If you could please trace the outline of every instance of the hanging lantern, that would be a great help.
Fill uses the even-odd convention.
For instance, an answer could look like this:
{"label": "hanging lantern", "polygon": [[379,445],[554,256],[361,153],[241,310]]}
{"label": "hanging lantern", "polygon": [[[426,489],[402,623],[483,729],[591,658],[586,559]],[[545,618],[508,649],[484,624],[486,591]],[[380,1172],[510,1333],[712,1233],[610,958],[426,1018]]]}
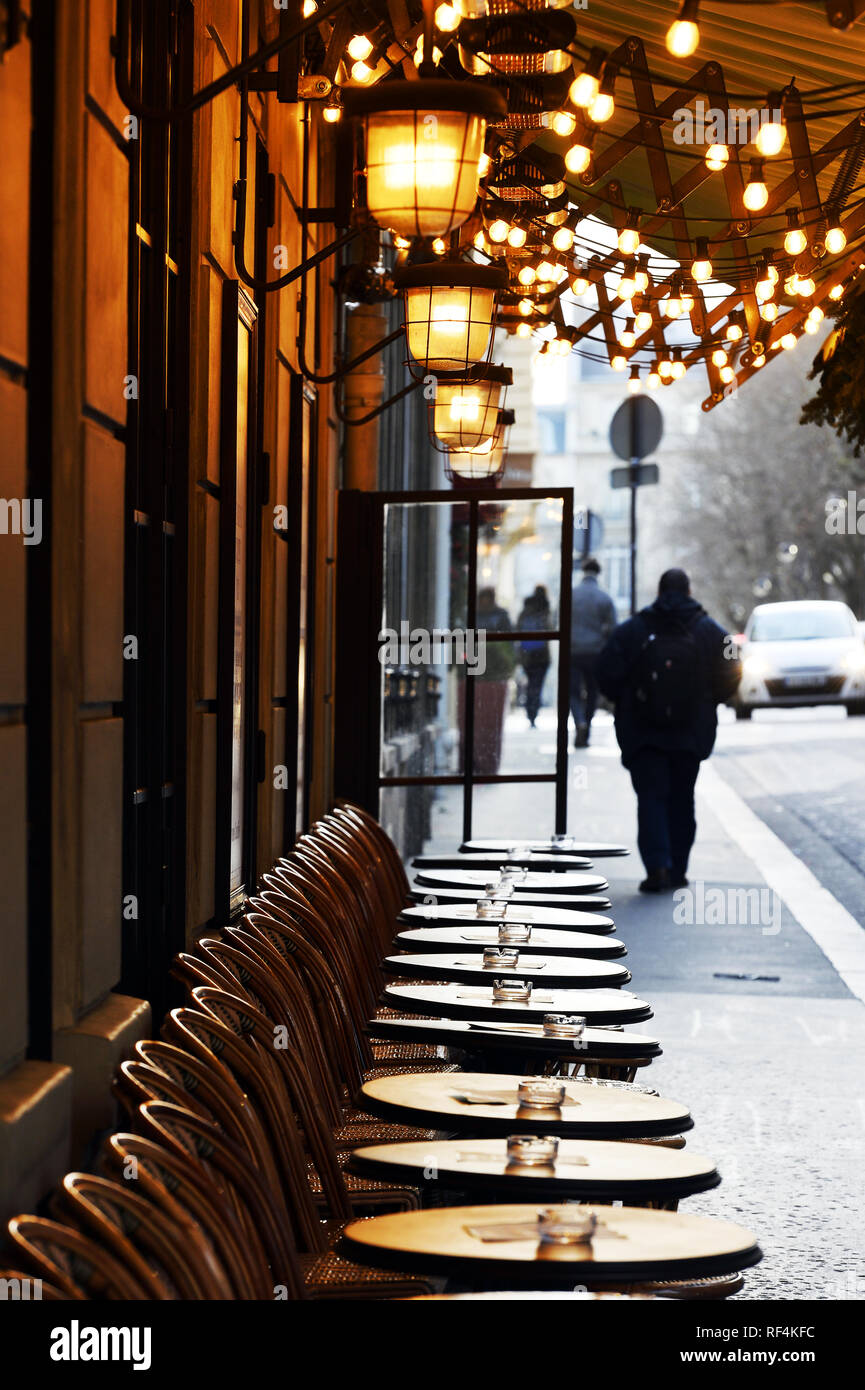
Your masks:
{"label": "hanging lantern", "polygon": [[448,450],[466,451],[480,448],[492,439],[499,428],[499,418],[507,386],[512,384],[513,374],[510,368],[490,364],[486,364],[464,377],[437,377],[435,401],[431,408],[431,427],[435,438]]}
{"label": "hanging lantern", "polygon": [[493,485],[500,479],[504,471],[506,449],[500,432],[499,437],[490,439],[476,449],[448,451],[445,462],[445,472],[448,480],[458,486],[476,486]]}
{"label": "hanging lantern", "polygon": [[406,334],[410,354],[423,369],[435,372],[466,373],[486,358],[491,339],[497,294],[508,282],[505,268],[462,262],[438,262],[398,268],[394,273],[394,286],[404,292]]}
{"label": "hanging lantern", "polygon": [[479,165],[483,153],[487,121],[503,119],[507,109],[505,99],[496,88],[478,83],[435,80],[389,81],[370,89],[345,88],[342,96],[347,114],[362,118],[365,126],[367,206],[379,225],[405,236],[440,236],[461,225],[472,214],[478,197]]}

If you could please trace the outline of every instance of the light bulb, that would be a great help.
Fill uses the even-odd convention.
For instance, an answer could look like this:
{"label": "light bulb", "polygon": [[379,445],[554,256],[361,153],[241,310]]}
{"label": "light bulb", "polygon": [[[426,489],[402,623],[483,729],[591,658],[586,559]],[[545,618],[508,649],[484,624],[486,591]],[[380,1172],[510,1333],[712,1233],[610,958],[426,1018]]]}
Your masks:
{"label": "light bulb", "polygon": [[517,226],[512,226],[507,233],[507,240],[509,245],[513,248],[518,249],[525,245],[527,237],[527,233],[524,228]]}
{"label": "light bulb", "polygon": [[763,320],[767,322],[772,322],[777,318],[778,312],[778,306],[773,302],[769,301],[761,305],[760,310],[760,315]]}
{"label": "light bulb", "polygon": [[488,232],[488,236],[493,243],[502,243],[507,239],[509,228],[509,224],[503,219],[497,218],[489,225]]}
{"label": "light bulb", "polygon": [[635,329],[641,335],[646,332],[652,327],[653,319],[651,312],[649,310],[643,309],[636,314],[634,323]]}
{"label": "light bulb", "polygon": [[638,394],[641,389],[639,366],[632,366],[628,383],[628,390],[629,394]]}
{"label": "light bulb", "polygon": [[743,329],[740,323],[734,321],[730,321],[727,326],[726,335],[730,342],[739,342],[743,337]]}
{"label": "light bulb", "polygon": [[571,146],[565,154],[565,165],[569,172],[576,174],[581,174],[587,170],[591,162],[591,150],[589,146],[578,142]]}
{"label": "light bulb", "polygon": [[324,106],[322,110],[322,116],[325,122],[333,124],[339,122],[342,116],[342,108],[341,103],[337,100],[329,100]]}
{"label": "light bulb", "polygon": [[784,293],[790,296],[794,296],[800,293],[800,282],[798,274],[794,271],[785,279],[784,286]]}
{"label": "light bulb", "polygon": [[793,332],[784,334],[780,341],[781,347],[785,350],[789,351],[795,349],[798,342],[798,338]]}
{"label": "light bulb", "polygon": [[537,267],[537,279],[544,281],[553,281],[556,277],[556,266],[551,262],[547,260],[542,260]]}
{"label": "light bulb", "polygon": [[473,244],[476,249],[483,253],[488,253],[491,249],[490,245],[483,231],[479,230],[476,234],[473,240]]}
{"label": "light bulb", "polygon": [[627,272],[622,275],[619,281],[616,292],[619,299],[623,300],[627,300],[631,299],[636,291],[636,286],[633,274]]}
{"label": "light bulb", "polygon": [[672,360],[668,355],[661,358],[658,367],[659,374],[662,380],[672,380],[673,366]]}
{"label": "light bulb", "polygon": [[434,18],[437,29],[444,33],[454,32],[459,26],[461,19],[461,15],[455,7],[447,3],[442,3],[436,8]]}
{"label": "light bulb", "polygon": [[574,232],[568,227],[559,227],[553,235],[552,241],[553,247],[560,252],[567,252],[572,249],[574,242]]}
{"label": "light bulb", "polygon": [[524,298],[519,301],[518,306],[519,313],[524,316],[529,316],[533,311],[534,306],[532,300]]}
{"label": "light bulb", "polygon": [[647,271],[644,266],[643,262],[649,259],[645,256],[640,256],[635,274],[635,283],[637,292],[644,293],[649,287],[649,276]]}
{"label": "light bulb", "polygon": [[755,293],[759,303],[771,299],[774,293],[774,283],[767,277],[757,281],[755,287]]}
{"label": "light bulb", "polygon": [[520,321],[517,326],[516,331],[517,336],[523,338],[527,338],[531,336],[532,330],[530,325],[524,321]]}
{"label": "light bulb", "polygon": [[781,111],[772,103],[781,101],[780,95],[770,96],[767,100],[767,105],[770,109],[770,119],[761,124],[756,137],[755,144],[761,155],[767,157],[775,156],[780,153],[786,141],[787,134]]}
{"label": "light bulb", "polygon": [[810,276],[799,279],[798,286],[798,294],[804,298],[810,298],[814,293],[816,288],[814,279]]}
{"label": "light bulb", "polygon": [[713,364],[720,368],[726,365],[728,361],[728,355],[725,349],[721,347],[716,347],[712,353],[711,359]]}
{"label": "light bulb", "polygon": [[646,385],[648,389],[652,390],[656,389],[662,384],[657,362],[653,362],[646,380]]}
{"label": "light bulb", "polygon": [[798,255],[805,250],[807,239],[805,233],[799,225],[799,209],[792,207],[787,209],[786,215],[787,227],[784,242],[784,250],[791,255]]}
{"label": "light bulb", "polygon": [[582,272],[578,271],[571,280],[571,289],[574,295],[579,298],[587,293],[589,286],[589,282]]}
{"label": "light bulb", "polygon": [[841,283],[833,287],[829,292],[829,298],[835,302],[840,301],[844,293],[844,287]]}
{"label": "light bulb", "polygon": [[681,315],[683,306],[680,298],[676,295],[671,295],[666,302],[666,314],[668,318],[675,319]]}
{"label": "light bulb", "polygon": [[825,313],[821,306],[815,304],[809,312],[808,319],[813,322],[818,323],[822,322],[825,317]]}
{"label": "light bulb", "polygon": [[729,152],[728,147],[724,144],[713,144],[708,147],[705,157],[705,162],[706,166],[710,171],[719,172],[723,170],[729,161]]}
{"label": "light bulb", "polygon": [[637,251],[640,244],[640,238],[639,231],[632,227],[627,226],[619,232],[618,239],[618,249],[623,255],[630,256],[634,255]]}
{"label": "light bulb", "polygon": [[816,334],[819,330],[819,321],[808,318],[804,323],[804,331],[809,334]]}
{"label": "light bulb", "polygon": [[669,52],[674,56],[682,58],[687,57],[695,52],[699,43],[700,35],[697,22],[698,0],[683,0],[677,17],[666,33],[666,45]]}
{"label": "light bulb", "polygon": [[361,84],[369,83],[374,75],[374,71],[364,60],[360,60],[353,63],[351,70],[351,76],[353,80]]}
{"label": "light bulb", "polygon": [[586,109],[590,107],[599,93],[600,85],[598,76],[587,69],[576,77],[572,83],[569,92],[570,101],[576,106]]}
{"label": "light bulb", "polygon": [[447,249],[447,245],[444,239],[440,237],[435,237],[431,243],[433,252],[439,256],[443,256]]}
{"label": "light bulb", "polygon": [[620,346],[628,350],[632,348],[636,340],[636,336],[634,330],[634,319],[629,317],[626,321],[625,327],[619,335],[619,342]]}
{"label": "light bulb", "polygon": [[537,278],[535,268],[529,264],[521,268],[518,274],[518,280],[522,285],[527,286],[534,284]]}
{"label": "light bulb", "polygon": [[725,384],[729,384],[735,380],[735,372],[732,366],[728,365],[724,365],[721,369],[719,374],[721,381]]}
{"label": "light bulb", "polygon": [[762,368],[765,363],[765,355],[761,353],[752,357],[752,364],[753,368],[758,369]]}
{"label": "light bulb", "polygon": [[311,17],[318,9],[317,0],[304,0],[302,12],[302,15],[304,19]]}
{"label": "light bulb", "polygon": [[622,354],[617,354],[612,358],[611,365],[614,371],[623,371],[627,365],[627,358]]}
{"label": "light bulb", "polygon": [[399,250],[406,250],[410,248],[411,244],[410,239],[393,233],[392,238],[394,247]]}
{"label": "light bulb", "polygon": [[773,263],[771,259],[767,259],[766,272],[767,278],[772,285],[777,285],[779,278],[779,272],[777,268]]}
{"label": "light bulb", "polygon": [[572,134],[576,126],[576,117],[571,113],[564,111],[558,111],[553,115],[551,123],[552,129],[555,134],[561,136],[566,137]]}
{"label": "light bulb", "polygon": [[366,35],[356,34],[349,41],[347,47],[347,51],[351,59],[361,61],[367,59],[373,51],[373,44]]}
{"label": "light bulb", "polygon": [[685,362],[680,358],[675,358],[672,363],[672,370],[671,374],[674,381],[683,378],[687,370]]}
{"label": "light bulb", "polygon": [[691,269],[693,279],[698,283],[702,283],[710,279],[713,270],[712,263],[708,255],[708,242],[706,237],[698,237],[696,241],[696,254]]}
{"label": "light bulb", "polygon": [[590,119],[597,124],[603,124],[611,118],[615,110],[615,102],[612,94],[600,91],[590,104],[588,110]]}
{"label": "light bulb", "polygon": [[847,244],[847,237],[841,226],[836,224],[828,229],[825,239],[825,246],[827,251],[831,254],[840,254],[845,248]]}
{"label": "light bulb", "polygon": [[743,194],[743,202],[746,209],[750,211],[758,211],[765,207],[768,201],[768,189],[763,177],[763,167],[762,160],[751,160],[749,179]]}

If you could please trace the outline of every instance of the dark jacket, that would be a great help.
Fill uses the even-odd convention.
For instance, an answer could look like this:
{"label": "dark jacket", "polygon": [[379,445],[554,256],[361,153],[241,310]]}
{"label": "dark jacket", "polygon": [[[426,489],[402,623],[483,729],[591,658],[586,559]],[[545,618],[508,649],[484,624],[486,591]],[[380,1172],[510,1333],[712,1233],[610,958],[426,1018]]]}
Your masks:
{"label": "dark jacket", "polygon": [[592,574],[586,574],[581,581],[572,591],[571,634],[571,656],[594,655],[600,652],[617,622],[617,613],[612,599],[599,585],[596,577]]}
{"label": "dark jacket", "polygon": [[[717,727],[717,704],[728,700],[736,690],[741,674],[740,661],[727,653],[732,651],[724,629],[712,619],[693,598],[679,593],[669,593],[661,596],[641,613],[618,626],[601,653],[598,666],[599,685],[605,696],[615,703],[615,728],[624,766],[628,767],[633,755],[644,748],[692,752],[702,760],[709,756],[714,745]],[[699,696],[694,705],[692,717],[684,724],[671,728],[656,728],[644,721],[636,699],[637,669],[642,648],[651,630],[685,620],[697,644]]]}
{"label": "dark jacket", "polygon": [[[553,627],[552,613],[548,606],[540,605],[531,596],[526,601],[517,621],[517,629],[524,631],[538,630],[547,631]],[[536,669],[542,666],[546,668],[550,663],[549,643],[543,640],[525,640],[519,644],[519,659],[524,669]]]}

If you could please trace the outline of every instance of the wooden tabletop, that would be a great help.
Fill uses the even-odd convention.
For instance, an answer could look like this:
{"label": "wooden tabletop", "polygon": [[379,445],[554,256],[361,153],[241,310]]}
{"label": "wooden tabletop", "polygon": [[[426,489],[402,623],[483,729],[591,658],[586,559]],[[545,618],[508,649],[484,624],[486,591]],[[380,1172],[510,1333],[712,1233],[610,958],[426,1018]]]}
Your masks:
{"label": "wooden tabletop", "polygon": [[524,867],[543,872],[584,871],[593,869],[592,860],[586,857],[570,854],[557,854],[534,852],[512,854],[495,853],[423,855],[415,857],[412,861],[412,868],[425,870],[434,869],[473,869],[485,871],[495,878],[500,867],[506,864],[511,866]]}
{"label": "wooden tabletop", "polygon": [[484,1232],[496,1227],[533,1228],[537,1223],[538,1204],[441,1208],[389,1214],[349,1223],[344,1232],[345,1253],[366,1263],[409,1270],[442,1271],[469,1283],[474,1279],[530,1279],[533,1283],[584,1284],[653,1279],[691,1278],[728,1274],[757,1263],[762,1256],[753,1233],[731,1222],[687,1213],[629,1207],[588,1206],[584,1209],[596,1215],[599,1225],[594,1238],[588,1245],[544,1246],[531,1233],[495,1241],[483,1238]]}
{"label": "wooden tabletop", "polygon": [[571,1055],[582,1062],[610,1062],[643,1066],[662,1052],[657,1039],[645,1034],[587,1026],[577,1051],[573,1041],[543,1036],[541,1024],[476,1022],[443,1018],[435,1019],[389,1018],[369,1021],[368,1030],[371,1036],[385,1040],[426,1042],[477,1053],[517,1053],[540,1061]]}
{"label": "wooden tabletop", "polygon": [[541,1023],[544,1013],[561,1013],[583,1016],[594,1024],[641,1022],[653,1016],[651,1006],[627,991],[607,989],[546,989],[539,985],[528,1002],[492,1002],[492,986],[429,983],[414,985],[391,984],[384,987],[382,1003],[412,1012],[447,1017]]}
{"label": "wooden tabletop", "polygon": [[[519,1104],[517,1090],[520,1080],[532,1079],[512,1074],[462,1073],[399,1073],[365,1082],[357,1100],[361,1108],[400,1122],[427,1127],[489,1135],[508,1135],[517,1133],[554,1134],[564,1137],[609,1139],[666,1137],[694,1127],[688,1111],[683,1104],[625,1086],[580,1078],[565,1078],[565,1098],[561,1107],[529,1107]],[[464,1095],[482,1098],[471,1101],[457,1098]]]}
{"label": "wooden tabletop", "polygon": [[[610,887],[607,880],[599,874],[566,871],[559,873],[529,872],[524,880],[514,886],[514,893],[531,893],[579,895],[600,892]],[[455,869],[432,870],[421,871],[415,875],[415,881],[419,886],[476,889],[483,895],[486,886],[497,877],[493,870]]]}
{"label": "wooden tabletop", "polygon": [[629,982],[632,974],[622,966],[605,960],[570,959],[540,955],[530,950],[520,949],[517,966],[484,965],[482,954],[467,952],[419,954],[409,953],[390,955],[383,960],[383,969],[390,975],[446,980],[484,985],[500,978],[524,979],[531,982],[534,988],[616,988]]}
{"label": "wooden tabletop", "polygon": [[[418,927],[402,929],[394,938],[394,947],[404,950],[421,950],[427,952],[456,952],[481,955],[485,947],[499,947],[497,923],[472,922],[459,926]],[[625,945],[617,937],[532,927],[531,941],[524,944],[517,943],[521,956],[526,952],[537,953],[552,957],[582,958],[599,960],[620,958],[627,954]]]}
{"label": "wooden tabletop", "polygon": [[678,1199],[719,1186],[721,1179],[711,1159],[686,1149],[675,1150],[659,1145],[590,1140],[561,1139],[554,1165],[515,1165],[508,1161],[506,1137],[377,1144],[354,1149],[350,1167],[357,1173],[386,1182],[416,1186],[435,1184],[450,1191],[469,1192],[482,1188],[489,1199],[516,1201],[530,1199],[640,1202]]}
{"label": "wooden tabletop", "polygon": [[[602,893],[588,893],[551,895],[532,891],[524,892],[517,890],[509,900],[509,907],[519,910],[524,906],[561,909],[573,909],[584,912],[607,912],[611,907],[611,900]],[[486,896],[482,889],[471,887],[452,889],[441,887],[434,888],[428,885],[410,888],[408,896],[411,901],[427,905],[474,904],[480,898]]]}
{"label": "wooden tabletop", "polygon": [[593,1292],[585,1290],[530,1290],[490,1290],[460,1293],[427,1294],[398,1299],[392,1301],[564,1301],[603,1301],[608,1300],[631,1301],[673,1301],[668,1298],[653,1294],[609,1292]]}
{"label": "wooden tabletop", "polygon": [[460,853],[497,853],[508,854],[514,847],[526,851],[560,854],[574,854],[595,858],[624,856],[630,853],[627,847],[621,845],[580,839],[576,836],[572,844],[564,845],[560,849],[549,840],[530,840],[524,841],[500,839],[474,839],[460,844]]}
{"label": "wooden tabletop", "polygon": [[[551,927],[566,931],[608,934],[615,930],[614,919],[600,913],[562,907],[559,903],[548,906],[546,902],[540,906],[531,906],[524,904],[508,904],[503,920],[507,922],[526,923],[534,927]],[[497,930],[498,920],[477,917],[476,901],[461,903],[453,900],[445,905],[424,904],[404,907],[399,915],[399,920],[415,925],[422,923],[443,923],[457,925],[465,923],[491,925],[493,931]]]}

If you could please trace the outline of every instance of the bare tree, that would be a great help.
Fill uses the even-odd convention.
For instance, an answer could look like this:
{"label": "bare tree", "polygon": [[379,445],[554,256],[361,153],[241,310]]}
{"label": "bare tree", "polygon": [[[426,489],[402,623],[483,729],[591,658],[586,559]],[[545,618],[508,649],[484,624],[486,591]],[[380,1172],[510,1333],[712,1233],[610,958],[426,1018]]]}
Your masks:
{"label": "bare tree", "polygon": [[831,499],[846,499],[851,492],[862,498],[865,513],[865,463],[829,429],[799,424],[800,412],[809,392],[806,376],[812,360],[803,343],[795,354],[785,352],[703,419],[691,461],[683,466],[672,483],[673,503],[667,529],[668,542],[692,575],[694,591],[719,620],[739,628],[756,601],[801,598],[835,598],[848,602],[858,616],[865,616],[865,535],[855,534],[855,504],[848,523],[845,507],[843,529],[854,534],[839,534],[838,511],[830,507]]}

